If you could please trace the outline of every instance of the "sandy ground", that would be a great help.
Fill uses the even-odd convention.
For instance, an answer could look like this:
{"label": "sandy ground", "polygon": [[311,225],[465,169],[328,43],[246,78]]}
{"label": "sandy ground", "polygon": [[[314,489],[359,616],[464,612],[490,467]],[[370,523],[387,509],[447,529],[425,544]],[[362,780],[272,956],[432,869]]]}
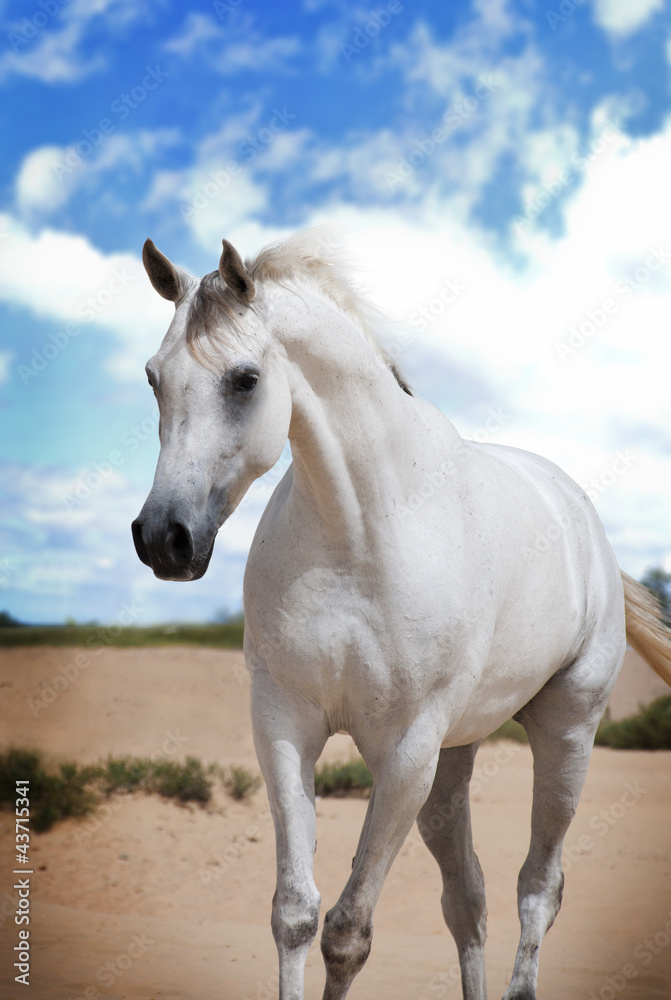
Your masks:
{"label": "sandy ground", "polygon": [[[63,823],[31,841],[31,986],[14,983],[12,965],[19,929],[15,924],[13,815],[0,813],[0,998],[40,1000],[268,1000],[277,996],[276,955],[268,921],[274,884],[274,838],[264,789],[240,805],[221,793],[209,808],[179,807],[155,797],[117,796],[92,821]],[[671,998],[671,753],[616,752],[597,748],[565,853],[566,886],[563,909],[542,950],[539,994],[541,1000]],[[37,747],[56,757],[88,761],[110,754],[162,755],[243,764],[257,772],[249,722],[248,685],[241,654],[208,649],[70,650],[38,648],[3,652],[0,670],[2,701],[0,743]],[[441,918],[439,872],[415,829],[397,858],[377,907],[372,955],[350,992],[352,1000],[424,1000],[460,997],[455,950]],[[500,997],[508,982],[517,942],[515,880],[528,846],[532,761],[528,748],[504,743],[480,748],[473,787],[473,833],[487,883],[489,918],[488,969],[490,996]],[[318,802],[318,847],[314,868],[326,912],[346,882],[367,802],[328,799]],[[632,655],[611,702],[612,715],[623,716],[667,689]],[[317,939],[307,963],[306,998],[321,998],[323,967]],[[346,759],[353,750],[348,737],[337,736],[325,748],[328,759]]]}

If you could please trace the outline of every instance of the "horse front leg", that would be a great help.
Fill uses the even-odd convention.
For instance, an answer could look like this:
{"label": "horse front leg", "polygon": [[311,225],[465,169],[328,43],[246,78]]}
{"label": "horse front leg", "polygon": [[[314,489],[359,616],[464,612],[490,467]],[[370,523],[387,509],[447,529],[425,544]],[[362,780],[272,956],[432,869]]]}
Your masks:
{"label": "horse front leg", "polygon": [[255,748],[264,778],[275,828],[277,869],[276,891],[273,898],[271,924],[279,958],[280,1000],[303,1000],[305,959],[319,926],[320,896],[313,879],[313,859],[316,843],[314,767],[328,736],[323,714],[312,705],[298,701],[281,690],[266,673],[256,673],[252,680],[252,713]]}
{"label": "horse front leg", "polygon": [[344,1000],[354,978],[363,966],[370,951],[372,940],[372,915],[387,874],[432,786],[438,757],[438,747],[427,747],[420,734],[411,730],[399,739],[388,744],[388,756],[379,755],[370,765],[374,775],[374,787],[349,879],[337,903],[326,915],[322,934],[321,947],[326,967],[326,981],[323,1000]]}

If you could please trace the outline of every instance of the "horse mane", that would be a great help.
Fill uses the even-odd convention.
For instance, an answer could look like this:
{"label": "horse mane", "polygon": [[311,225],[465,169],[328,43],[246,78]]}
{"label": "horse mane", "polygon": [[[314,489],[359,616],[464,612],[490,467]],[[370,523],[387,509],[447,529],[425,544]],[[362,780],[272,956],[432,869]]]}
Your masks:
{"label": "horse mane", "polygon": [[[255,285],[274,283],[283,285],[296,284],[309,284],[329,299],[356,324],[369,343],[375,355],[381,359],[404,391],[412,396],[410,388],[396,366],[376,338],[375,331],[385,322],[382,313],[366,300],[352,280],[351,270],[333,242],[326,237],[324,228],[301,232],[264,248],[253,258],[245,261],[245,269]],[[186,327],[187,346],[198,360],[208,363],[213,359],[203,344],[203,337],[213,347],[224,345],[228,339],[223,331],[231,330],[239,347],[244,341],[244,311],[232,292],[223,282],[217,270],[206,275],[201,281],[190,304]]]}

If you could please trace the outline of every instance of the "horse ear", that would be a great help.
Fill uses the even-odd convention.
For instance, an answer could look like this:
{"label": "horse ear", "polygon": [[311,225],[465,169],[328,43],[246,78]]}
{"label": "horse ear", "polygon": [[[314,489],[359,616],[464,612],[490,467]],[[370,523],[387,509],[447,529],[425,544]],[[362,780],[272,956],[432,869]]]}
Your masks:
{"label": "horse ear", "polygon": [[222,243],[223,249],[219,264],[219,274],[226,283],[242,302],[249,304],[254,299],[255,293],[254,283],[245,270],[244,265],[238,253],[229,241],[223,238]]}
{"label": "horse ear", "polygon": [[142,258],[145,269],[153,287],[161,296],[170,301],[177,302],[183,295],[189,280],[187,273],[169,261],[156,247],[151,239],[147,239],[143,247]]}

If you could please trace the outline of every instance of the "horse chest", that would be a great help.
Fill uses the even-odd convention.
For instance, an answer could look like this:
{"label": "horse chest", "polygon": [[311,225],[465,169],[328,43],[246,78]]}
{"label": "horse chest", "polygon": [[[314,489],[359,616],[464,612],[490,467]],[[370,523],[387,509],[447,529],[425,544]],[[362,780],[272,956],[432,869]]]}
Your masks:
{"label": "horse chest", "polygon": [[[273,615],[256,616],[253,601],[245,613],[253,650],[277,683],[323,708],[336,727],[349,728],[355,721],[390,718],[408,718],[437,688],[448,684],[447,664],[464,628],[438,622],[433,614],[413,615],[404,598],[394,595],[389,598],[345,572],[331,568],[313,567],[278,585],[274,602],[269,602],[267,593],[258,594],[264,607],[273,606]],[[265,587],[274,586],[266,576]]]}

